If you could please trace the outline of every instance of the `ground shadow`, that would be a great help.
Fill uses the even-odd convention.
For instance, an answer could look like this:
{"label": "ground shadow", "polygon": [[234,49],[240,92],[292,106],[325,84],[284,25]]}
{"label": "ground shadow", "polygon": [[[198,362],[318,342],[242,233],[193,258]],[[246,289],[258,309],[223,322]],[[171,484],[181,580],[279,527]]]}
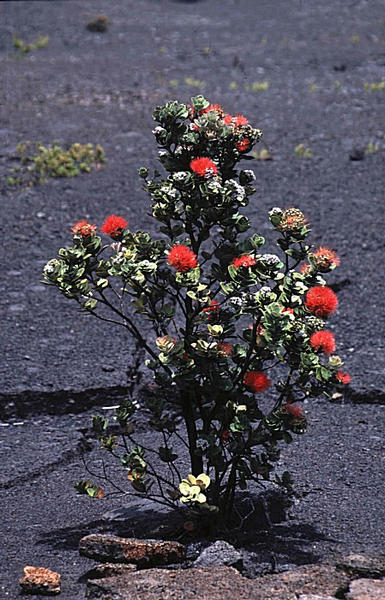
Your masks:
{"label": "ground shadow", "polygon": [[[237,527],[226,533],[222,532],[219,537],[228,541],[242,551],[246,559],[246,576],[259,575],[262,565],[268,563],[272,564],[272,571],[278,565],[299,565],[319,562],[320,556],[314,551],[314,543],[324,541],[333,544],[338,542],[319,532],[312,524],[284,520],[287,506],[287,499],[277,494],[267,492],[253,501],[254,511]],[[92,533],[107,533],[124,537],[167,539],[179,540],[184,543],[196,543],[198,548],[212,542],[214,538],[209,539],[189,534],[183,528],[184,517],[176,512],[165,512],[134,506],[108,513],[102,518],[84,523],[77,523],[70,527],[57,529],[44,534],[37,543],[61,550],[78,550],[80,538]],[[246,499],[241,499],[240,508],[247,506]]]}

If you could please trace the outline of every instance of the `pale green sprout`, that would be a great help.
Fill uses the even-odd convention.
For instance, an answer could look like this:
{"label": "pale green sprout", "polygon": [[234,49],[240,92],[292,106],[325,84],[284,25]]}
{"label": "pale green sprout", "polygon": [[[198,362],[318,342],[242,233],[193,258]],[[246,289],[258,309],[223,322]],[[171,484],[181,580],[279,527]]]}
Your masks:
{"label": "pale green sprout", "polygon": [[206,496],[201,492],[207,489],[210,484],[210,477],[203,473],[196,477],[192,476],[194,475],[188,474],[187,479],[183,479],[179,486],[180,493],[183,495],[179,500],[183,503],[196,502],[200,504],[206,503]]}

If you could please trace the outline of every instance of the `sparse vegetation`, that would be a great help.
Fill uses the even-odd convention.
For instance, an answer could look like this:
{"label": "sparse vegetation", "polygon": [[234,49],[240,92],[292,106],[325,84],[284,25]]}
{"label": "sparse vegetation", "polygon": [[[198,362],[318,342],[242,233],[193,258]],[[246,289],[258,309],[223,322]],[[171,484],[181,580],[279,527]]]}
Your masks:
{"label": "sparse vegetation", "polygon": [[301,158],[308,159],[312,158],[313,155],[310,149],[311,148],[306,147],[305,144],[301,143],[295,147],[294,151],[296,155],[297,156]]}
{"label": "sparse vegetation", "polygon": [[40,36],[33,42],[27,44],[15,34],[13,36],[13,45],[15,49],[19,51],[21,55],[24,55],[35,50],[44,48],[48,45],[49,41],[49,36]]}
{"label": "sparse vegetation", "polygon": [[196,78],[190,77],[185,77],[185,84],[191,87],[198,88],[202,88],[202,90],[205,86],[206,85],[205,82]]}
{"label": "sparse vegetation", "polygon": [[369,141],[365,149],[365,154],[368,155],[374,154],[378,152],[379,150],[379,146],[378,144],[371,141]]}
{"label": "sparse vegetation", "polygon": [[89,173],[92,169],[97,169],[106,161],[103,149],[100,145],[74,143],[68,150],[64,150],[56,141],[51,145],[45,146],[39,142],[33,144],[29,141],[17,145],[17,151],[20,159],[21,167],[14,167],[6,178],[7,185],[25,185],[29,187],[45,182],[49,177],[73,177],[78,175],[83,172]]}
{"label": "sparse vegetation", "polygon": [[364,90],[367,91],[383,91],[385,88],[385,81],[384,79],[380,81],[382,82],[371,82],[373,83],[365,82],[364,85]]}
{"label": "sparse vegetation", "polygon": [[251,90],[256,92],[259,91],[264,91],[268,90],[269,86],[269,82],[267,81],[263,81],[259,82],[257,81],[251,84]]}
{"label": "sparse vegetation", "polygon": [[259,152],[254,150],[251,154],[255,160],[264,161],[270,161],[274,160],[274,158],[270,151],[266,148],[262,148]]}

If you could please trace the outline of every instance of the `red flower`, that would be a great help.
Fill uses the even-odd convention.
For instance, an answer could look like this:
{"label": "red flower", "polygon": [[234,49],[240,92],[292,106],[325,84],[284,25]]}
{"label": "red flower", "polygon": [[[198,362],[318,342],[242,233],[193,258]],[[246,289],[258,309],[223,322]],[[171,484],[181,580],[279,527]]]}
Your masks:
{"label": "red flower", "polygon": [[307,309],[318,317],[326,317],[330,314],[334,313],[338,305],[338,299],[334,292],[328,286],[316,286],[307,291],[305,305]]}
{"label": "red flower", "polygon": [[224,123],[227,125],[231,125],[232,123],[233,118],[232,115],[228,114],[225,114],[223,118]]}
{"label": "red flower", "polygon": [[244,152],[248,150],[250,146],[250,140],[247,138],[243,138],[242,140],[236,143],[236,149],[240,152]]}
{"label": "red flower", "polygon": [[248,254],[247,254],[234,258],[231,264],[236,268],[243,267],[250,267],[256,264],[257,262],[255,258]]}
{"label": "red flower", "polygon": [[223,430],[223,431],[220,438],[221,442],[222,445],[226,445],[229,441],[231,434],[230,430]]}
{"label": "red flower", "polygon": [[175,268],[179,272],[183,273],[193,268],[197,268],[197,257],[191,249],[185,245],[174,245],[169,251],[167,260],[168,264]]}
{"label": "red flower", "polygon": [[286,413],[296,419],[302,419],[303,417],[302,407],[297,405],[289,404],[291,403],[287,403],[282,407],[285,409]]}
{"label": "red flower", "polygon": [[217,347],[217,351],[227,356],[229,356],[231,353],[232,349],[232,345],[228,342],[218,342]]}
{"label": "red flower", "polygon": [[294,314],[294,309],[290,307],[284,307],[283,309],[282,307],[282,312],[286,312],[292,315]]}
{"label": "red flower", "polygon": [[97,229],[96,225],[89,224],[86,220],[82,220],[72,225],[72,230],[75,235],[81,235],[82,237],[93,236],[94,236]]}
{"label": "red flower", "polygon": [[346,385],[346,384],[350,383],[351,379],[351,376],[347,373],[340,370],[338,372],[337,370],[336,377],[337,381],[341,383]]}
{"label": "red flower", "polygon": [[216,112],[219,116],[223,116],[224,114],[223,108],[218,104],[211,104],[206,108],[201,110],[200,113],[201,114],[205,114],[212,111]]}
{"label": "red flower", "polygon": [[119,237],[122,233],[125,228],[127,227],[128,223],[123,217],[115,215],[109,215],[105,220],[100,230],[114,239]]}
{"label": "red flower", "polygon": [[220,311],[220,305],[217,300],[212,300],[210,303],[210,305],[202,310],[202,312],[207,313],[215,313]]}
{"label": "red flower", "polygon": [[215,163],[210,159],[206,157],[197,157],[190,162],[190,166],[191,170],[198,174],[198,175],[202,177],[209,178],[217,174],[217,167]]}
{"label": "red flower", "polygon": [[315,350],[319,350],[326,354],[331,354],[335,351],[336,347],[335,340],[333,333],[325,330],[320,330],[322,331],[317,331],[311,335],[310,340],[310,344]]}
{"label": "red flower", "polygon": [[328,270],[333,267],[340,266],[340,260],[336,252],[332,250],[325,247],[320,247],[315,253],[311,253],[312,261],[316,267],[320,270]]}
{"label": "red flower", "polygon": [[260,393],[265,391],[269,387],[271,383],[269,379],[266,374],[262,372],[250,371],[245,374],[243,379],[243,383],[252,391],[256,393]]}
{"label": "red flower", "polygon": [[235,127],[240,127],[248,124],[248,122],[247,118],[242,115],[238,114],[237,114],[235,118],[235,122],[234,123]]}

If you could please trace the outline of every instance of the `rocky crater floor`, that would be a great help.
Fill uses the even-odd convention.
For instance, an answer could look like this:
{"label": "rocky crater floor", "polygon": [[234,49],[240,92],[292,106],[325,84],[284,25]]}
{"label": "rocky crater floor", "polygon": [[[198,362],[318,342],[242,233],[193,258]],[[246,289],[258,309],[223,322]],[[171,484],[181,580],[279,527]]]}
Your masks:
{"label": "rocky crater floor", "polygon": [[[383,280],[384,229],[385,69],[384,13],[382,0],[344,2],[239,0],[117,0],[111,4],[102,0],[0,3],[0,156],[1,230],[0,305],[2,313],[2,360],[0,366],[0,430],[2,534],[0,598],[17,598],[25,565],[46,567],[60,574],[62,599],[91,598],[231,598],[238,589],[238,598],[379,600],[384,597],[384,561],[383,442],[385,398]],[[105,414],[125,395],[140,371],[143,387],[151,381],[131,340],[119,331],[80,315],[72,304],[41,284],[43,266],[70,238],[70,226],[82,217],[99,224],[110,213],[126,215],[131,227],[156,233],[136,169],[140,166],[158,167],[151,115],[154,106],[174,98],[186,101],[198,93],[246,116],[264,132],[264,143],[274,160],[247,163],[256,173],[258,191],[245,211],[255,229],[273,243],[266,217],[271,206],[298,206],[311,220],[314,243],[336,248],[342,263],[329,280],[339,296],[339,311],[330,323],[352,382],[340,396],[304,404],[309,431],[283,450],[280,466],[293,472],[300,498],[290,506],[271,493],[254,499],[255,511],[249,523],[213,548],[214,540],[190,540],[171,516],[152,504],[125,496],[94,500],[74,494],[73,482],[85,476],[84,461],[95,464],[101,457],[89,432],[90,417],[97,410]],[[67,146],[77,142],[103,145],[108,161],[100,170],[76,177],[51,179],[30,189],[7,185],[6,177],[17,164],[17,144],[28,141]],[[184,544],[186,556],[177,563],[96,569],[99,561],[79,553],[80,539],[93,534],[127,538],[167,540]],[[28,43],[49,35],[47,46],[22,54],[14,45],[14,35]],[[85,25],[98,14],[107,15],[110,24],[106,32],[89,31]],[[143,442],[153,439],[144,419],[136,424]],[[311,150],[311,158],[300,157],[295,149],[300,143]],[[230,551],[232,558],[216,564],[209,556],[226,557]]]}

